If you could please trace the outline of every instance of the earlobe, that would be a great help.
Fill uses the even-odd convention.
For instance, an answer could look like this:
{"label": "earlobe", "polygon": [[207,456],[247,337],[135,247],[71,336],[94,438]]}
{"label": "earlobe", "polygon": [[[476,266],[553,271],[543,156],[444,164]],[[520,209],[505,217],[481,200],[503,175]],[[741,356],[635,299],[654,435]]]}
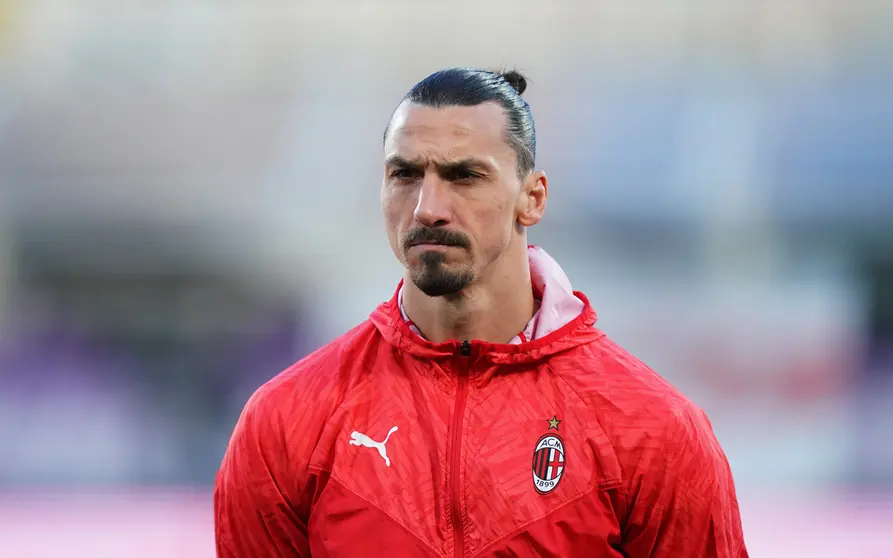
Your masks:
{"label": "earlobe", "polygon": [[535,171],[526,179],[524,193],[522,197],[522,206],[519,211],[518,222],[521,226],[528,227],[537,224],[543,217],[548,196],[548,183],[545,174],[541,171]]}
{"label": "earlobe", "polygon": [[538,211],[533,207],[528,207],[527,209],[519,214],[517,221],[521,227],[529,227],[537,224],[542,218],[542,212]]}

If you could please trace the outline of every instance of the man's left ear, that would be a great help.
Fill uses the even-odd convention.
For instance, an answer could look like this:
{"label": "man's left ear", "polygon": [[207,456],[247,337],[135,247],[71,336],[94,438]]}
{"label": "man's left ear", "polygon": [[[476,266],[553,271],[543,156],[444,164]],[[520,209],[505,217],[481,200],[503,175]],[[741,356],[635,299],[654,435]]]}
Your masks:
{"label": "man's left ear", "polygon": [[518,201],[518,215],[517,220],[520,226],[529,227],[535,225],[542,219],[544,214],[548,195],[548,182],[545,173],[542,171],[535,170],[528,175],[522,185],[522,191]]}

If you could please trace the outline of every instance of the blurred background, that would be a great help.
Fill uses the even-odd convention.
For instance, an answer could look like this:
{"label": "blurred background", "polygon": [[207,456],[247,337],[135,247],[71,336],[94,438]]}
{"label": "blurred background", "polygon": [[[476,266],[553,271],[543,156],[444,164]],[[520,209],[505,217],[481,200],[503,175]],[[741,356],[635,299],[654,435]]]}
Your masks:
{"label": "blurred background", "polygon": [[0,0],[0,557],[211,557],[213,552],[211,484],[238,413],[254,389],[292,362],[364,319],[377,303],[390,297],[401,271],[385,240],[379,209],[382,131],[401,96],[422,77],[445,66],[518,67],[532,79],[527,95],[540,132],[538,164],[551,178],[550,211],[531,236],[562,263],[577,288],[588,293],[607,333],[662,374],[708,412],[735,473],[749,550],[754,557],[891,557],[893,547],[893,1],[776,0],[633,2],[463,0],[421,5],[403,0],[277,1]]}

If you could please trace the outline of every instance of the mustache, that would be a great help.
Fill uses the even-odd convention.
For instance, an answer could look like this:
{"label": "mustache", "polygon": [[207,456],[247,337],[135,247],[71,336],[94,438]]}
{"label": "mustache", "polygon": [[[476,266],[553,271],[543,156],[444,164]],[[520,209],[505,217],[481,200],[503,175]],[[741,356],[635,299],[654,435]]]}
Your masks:
{"label": "mustache", "polygon": [[464,234],[446,229],[434,228],[428,228],[426,227],[413,229],[405,233],[402,238],[402,245],[405,251],[416,244],[438,244],[456,246],[467,249],[470,243]]}

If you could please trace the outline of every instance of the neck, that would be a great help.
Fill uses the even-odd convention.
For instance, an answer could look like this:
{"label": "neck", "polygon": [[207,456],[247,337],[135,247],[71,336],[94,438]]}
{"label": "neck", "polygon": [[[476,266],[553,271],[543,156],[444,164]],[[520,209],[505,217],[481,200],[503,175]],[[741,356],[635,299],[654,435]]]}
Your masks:
{"label": "neck", "polygon": [[456,295],[448,297],[430,297],[424,294],[409,280],[404,281],[403,294],[404,310],[426,339],[435,343],[451,340],[478,340],[493,343],[507,343],[523,329],[534,314],[534,305],[529,262],[525,246],[521,255],[507,253],[489,269],[486,276],[478,277],[473,284]]}

